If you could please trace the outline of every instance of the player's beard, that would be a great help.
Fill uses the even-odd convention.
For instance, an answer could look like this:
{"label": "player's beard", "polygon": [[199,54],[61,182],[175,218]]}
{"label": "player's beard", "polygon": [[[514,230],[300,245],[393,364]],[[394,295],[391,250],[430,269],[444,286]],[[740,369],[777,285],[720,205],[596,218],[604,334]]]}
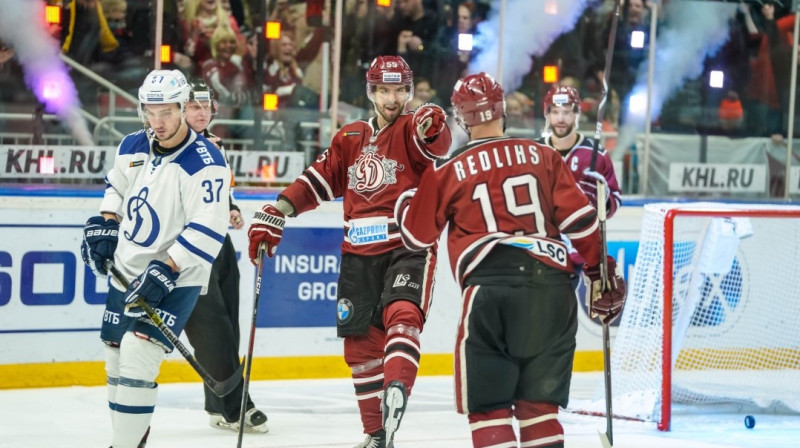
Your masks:
{"label": "player's beard", "polygon": [[575,124],[573,123],[569,123],[571,124],[568,124],[563,132],[559,132],[559,131],[556,127],[551,125],[552,133],[555,137],[560,138],[565,138],[569,136],[573,133],[575,129]]}
{"label": "player's beard", "polygon": [[391,124],[396,121],[400,114],[402,113],[403,107],[402,105],[396,103],[392,105],[396,107],[393,111],[387,111],[386,108],[387,105],[380,106],[376,104],[375,107],[376,112],[380,115],[387,124]]}

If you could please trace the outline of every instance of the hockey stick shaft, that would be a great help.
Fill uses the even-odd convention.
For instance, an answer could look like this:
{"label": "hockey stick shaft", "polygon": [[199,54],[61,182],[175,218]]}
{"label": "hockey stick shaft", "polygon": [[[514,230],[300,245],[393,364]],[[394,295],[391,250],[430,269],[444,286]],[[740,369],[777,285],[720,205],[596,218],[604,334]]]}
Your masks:
{"label": "hockey stick shaft", "polygon": [[[603,119],[606,106],[609,96],[609,90],[608,85],[613,58],[614,46],[616,39],[616,34],[620,13],[620,0],[614,0],[614,12],[608,38],[603,75],[603,90],[602,99],[598,106],[597,118],[590,169],[595,172],[599,150],[599,142],[602,137]],[[607,426],[605,434],[601,434],[601,441],[604,446],[613,446],[613,424],[611,371],[610,358],[610,331],[608,323],[603,322],[603,344],[606,420]],[[606,225],[607,211],[606,185],[598,179],[596,187],[597,191],[597,203],[601,251],[600,270],[603,289],[608,285],[607,243]]]}
{"label": "hockey stick shaft", "polygon": [[241,448],[242,446],[248,392],[249,390],[250,375],[252,366],[252,358],[254,347],[254,343],[257,315],[263,269],[263,255],[265,248],[263,242],[258,251],[258,262],[256,279],[254,291],[253,308],[247,354],[245,360],[246,365],[245,372],[241,405],[240,410],[238,435],[237,448]]}
{"label": "hockey stick shaft", "polygon": [[[142,308],[147,316],[184,357],[193,369],[197,372],[204,382],[216,396],[222,397],[233,391],[238,385],[241,380],[241,365],[231,377],[223,381],[216,381],[197,360],[158,314],[142,297],[136,297],[135,305]],[[117,269],[112,260],[105,260],[104,266],[124,288],[128,289],[129,283],[118,269]]]}

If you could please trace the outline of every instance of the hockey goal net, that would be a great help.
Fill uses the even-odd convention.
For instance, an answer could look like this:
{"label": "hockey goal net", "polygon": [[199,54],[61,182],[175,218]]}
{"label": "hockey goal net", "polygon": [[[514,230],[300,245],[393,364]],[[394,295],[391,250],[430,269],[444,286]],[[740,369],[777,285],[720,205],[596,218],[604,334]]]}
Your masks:
{"label": "hockey goal net", "polygon": [[659,430],[670,430],[672,411],[753,411],[800,413],[800,207],[765,205],[697,204],[650,204],[645,206],[640,243],[626,304],[614,342],[611,356],[614,411],[616,415],[658,422]]}

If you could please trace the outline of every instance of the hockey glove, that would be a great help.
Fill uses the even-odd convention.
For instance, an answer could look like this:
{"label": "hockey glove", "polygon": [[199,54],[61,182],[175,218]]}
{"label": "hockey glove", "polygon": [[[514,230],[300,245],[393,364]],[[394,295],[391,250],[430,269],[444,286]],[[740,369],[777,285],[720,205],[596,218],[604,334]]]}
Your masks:
{"label": "hockey glove", "polygon": [[600,265],[593,266],[585,268],[584,273],[586,277],[587,291],[587,307],[589,308],[591,317],[599,317],[604,324],[610,324],[620,313],[623,307],[626,295],[626,286],[623,278],[621,272],[617,270],[616,261],[608,255],[607,259],[608,277],[608,281],[604,288],[602,284]]}
{"label": "hockey glove", "polygon": [[248,231],[249,243],[249,256],[252,262],[256,265],[259,254],[259,247],[263,242],[267,248],[266,253],[270,258],[274,255],[281,240],[283,230],[285,223],[285,215],[274,206],[268,204],[263,207],[261,211],[256,212],[254,216],[253,221]]}
{"label": "hockey glove", "polygon": [[81,247],[81,253],[84,263],[92,269],[96,276],[106,276],[107,272],[103,264],[106,259],[113,259],[118,240],[119,223],[111,219],[106,219],[101,216],[90,217],[85,226],[83,232],[83,239]]}
{"label": "hockey glove", "polygon": [[140,307],[136,305],[136,299],[140,297],[147,302],[150,306],[154,308],[175,288],[179,273],[173,272],[170,266],[160,261],[152,260],[143,273],[132,282],[125,293],[124,298],[126,304],[125,314],[131,317],[138,317],[144,314],[144,310]]}
{"label": "hockey glove", "polygon": [[442,108],[434,104],[427,103],[421,106],[414,112],[413,121],[418,138],[428,143],[432,142],[444,128],[446,121],[446,113]]}
{"label": "hockey glove", "polygon": [[583,175],[579,181],[578,184],[580,188],[589,199],[592,205],[597,209],[597,187],[598,181],[605,187],[605,198],[607,202],[610,198],[610,190],[609,190],[606,178],[601,174],[595,171],[593,171],[587,168],[583,171]]}

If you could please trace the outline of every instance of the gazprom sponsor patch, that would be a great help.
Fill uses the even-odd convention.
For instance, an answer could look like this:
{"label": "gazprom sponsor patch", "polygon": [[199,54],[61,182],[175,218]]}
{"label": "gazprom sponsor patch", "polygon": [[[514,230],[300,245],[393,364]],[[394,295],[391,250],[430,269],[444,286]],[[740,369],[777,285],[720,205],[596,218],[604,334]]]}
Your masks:
{"label": "gazprom sponsor patch", "polygon": [[401,73],[391,72],[384,72],[382,75],[383,79],[383,83],[401,83],[402,79],[402,75]]}
{"label": "gazprom sponsor patch", "polygon": [[360,245],[386,241],[388,240],[388,219],[381,217],[375,218],[356,219],[350,221],[350,228],[347,234],[350,243],[354,245]]}
{"label": "gazprom sponsor patch", "polygon": [[510,237],[500,241],[501,244],[517,247],[528,251],[538,258],[546,258],[558,265],[566,267],[568,258],[567,249],[566,245],[562,242],[545,238],[527,237]]}

